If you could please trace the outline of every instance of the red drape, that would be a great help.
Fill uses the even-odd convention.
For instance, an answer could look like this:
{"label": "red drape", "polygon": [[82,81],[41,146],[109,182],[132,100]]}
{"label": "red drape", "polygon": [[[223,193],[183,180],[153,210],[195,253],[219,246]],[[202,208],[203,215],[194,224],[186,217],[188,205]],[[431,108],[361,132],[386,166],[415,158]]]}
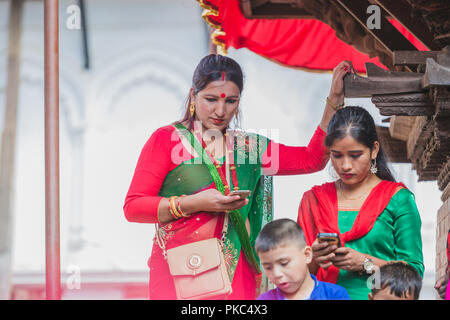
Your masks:
{"label": "red drape", "polygon": [[[372,62],[386,69],[379,61],[378,57],[372,58],[365,54],[358,51],[353,47],[337,38],[333,29],[328,25],[318,20],[294,19],[246,19],[240,9],[239,0],[199,0],[200,4],[205,8],[213,9],[210,13],[203,16],[212,27],[216,28],[216,33],[213,37],[216,44],[221,44],[226,48],[233,47],[237,49],[244,47],[260,55],[283,65],[321,71],[331,70],[342,60],[351,60],[357,72],[365,72],[365,62]],[[414,45],[420,50],[428,50],[412,35],[397,21],[393,20],[390,22]]]}

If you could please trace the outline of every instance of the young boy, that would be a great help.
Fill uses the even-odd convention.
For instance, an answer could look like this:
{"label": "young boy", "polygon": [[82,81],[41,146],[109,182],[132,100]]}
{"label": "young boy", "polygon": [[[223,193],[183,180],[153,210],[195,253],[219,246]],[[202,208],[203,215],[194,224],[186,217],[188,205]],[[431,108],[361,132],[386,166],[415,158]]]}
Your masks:
{"label": "young boy", "polygon": [[342,287],[334,284],[318,281],[314,275],[310,274],[308,266],[312,259],[312,249],[306,243],[303,232],[300,227],[295,221],[288,219],[278,219],[267,224],[262,230],[256,240],[255,248],[260,258],[261,263],[268,278],[277,288],[264,293],[259,296],[257,300],[348,300],[350,299],[346,290]]}
{"label": "young boy", "polygon": [[372,291],[369,295],[369,300],[418,300],[422,285],[422,279],[415,269],[411,266],[403,262],[396,262],[392,263],[388,263],[377,270],[374,276],[374,282]]}

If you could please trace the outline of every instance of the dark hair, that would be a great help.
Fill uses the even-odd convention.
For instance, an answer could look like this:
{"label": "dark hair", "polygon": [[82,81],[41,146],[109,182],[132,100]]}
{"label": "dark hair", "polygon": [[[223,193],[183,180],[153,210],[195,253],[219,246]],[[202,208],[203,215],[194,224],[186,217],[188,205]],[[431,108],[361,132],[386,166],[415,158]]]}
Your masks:
{"label": "dark hair", "polygon": [[[222,73],[224,72],[225,76],[225,80],[231,81],[235,83],[239,89],[241,94],[243,90],[243,74],[240,65],[234,60],[228,57],[216,54],[210,54],[201,59],[194,72],[192,82],[192,88],[195,95],[213,81],[222,80]],[[194,117],[190,113],[189,107],[191,103],[190,92],[185,102],[186,111],[182,119],[175,123],[185,122],[189,122],[188,130],[192,129]]]}
{"label": "dark hair", "polygon": [[405,297],[409,294],[413,294],[414,300],[418,300],[422,286],[422,279],[415,268],[403,262],[396,262],[394,263],[389,263],[383,266],[379,270],[379,286],[373,286],[372,291],[372,295],[374,296],[381,290],[388,288],[390,288],[390,293],[398,297]]}
{"label": "dark hair", "polygon": [[274,220],[265,225],[258,236],[255,243],[255,248],[256,252],[266,252],[274,249],[289,240],[292,241],[302,247],[306,246],[306,242],[303,231],[299,225],[294,221],[290,219],[285,218],[281,219]]}
{"label": "dark hair", "polygon": [[372,150],[376,141],[380,142],[380,148],[376,160],[376,164],[379,171],[375,174],[382,180],[396,181],[388,166],[387,158],[383,151],[381,144],[378,137],[374,120],[367,110],[361,107],[355,106],[348,106],[336,112],[331,119],[327,129],[327,135],[325,141],[325,145],[329,148],[337,140],[343,139],[345,136],[349,135],[359,142]]}

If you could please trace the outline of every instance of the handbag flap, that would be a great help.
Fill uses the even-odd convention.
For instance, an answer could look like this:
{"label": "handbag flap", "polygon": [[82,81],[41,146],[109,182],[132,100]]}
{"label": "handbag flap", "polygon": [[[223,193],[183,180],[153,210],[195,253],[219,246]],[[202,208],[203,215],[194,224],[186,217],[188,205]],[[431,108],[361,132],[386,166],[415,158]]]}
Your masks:
{"label": "handbag flap", "polygon": [[172,276],[182,276],[186,275],[194,276],[217,267],[221,264],[221,248],[219,244],[219,240],[215,238],[204,240],[195,242],[173,248],[167,250],[167,256],[170,272]]}

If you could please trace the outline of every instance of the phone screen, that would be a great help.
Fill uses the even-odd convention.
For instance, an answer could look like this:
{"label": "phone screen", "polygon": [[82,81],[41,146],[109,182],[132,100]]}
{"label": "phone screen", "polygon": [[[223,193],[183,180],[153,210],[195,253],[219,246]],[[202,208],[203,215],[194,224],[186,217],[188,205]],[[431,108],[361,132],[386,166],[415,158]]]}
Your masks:
{"label": "phone screen", "polygon": [[230,195],[239,195],[241,199],[244,199],[250,196],[251,192],[250,190],[234,190],[230,192]]}
{"label": "phone screen", "polygon": [[328,242],[328,243],[337,245],[339,247],[341,246],[340,241],[339,235],[336,233],[319,233],[317,236],[319,242]]}

